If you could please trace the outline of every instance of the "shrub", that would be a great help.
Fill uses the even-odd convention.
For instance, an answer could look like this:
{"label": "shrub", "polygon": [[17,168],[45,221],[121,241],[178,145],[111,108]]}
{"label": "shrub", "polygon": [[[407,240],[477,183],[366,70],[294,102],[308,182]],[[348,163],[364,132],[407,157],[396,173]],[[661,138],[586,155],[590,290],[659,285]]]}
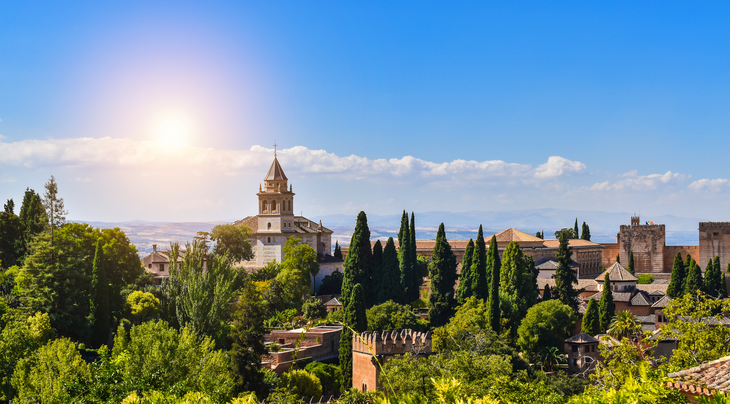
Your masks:
{"label": "shrub", "polygon": [[315,298],[311,298],[304,303],[302,307],[303,316],[309,320],[321,319],[327,315],[326,308],[320,299]]}
{"label": "shrub", "polygon": [[318,397],[322,395],[322,386],[320,380],[314,375],[304,370],[293,370],[282,375],[280,381],[280,387],[300,397]]}
{"label": "shrub", "polygon": [[639,274],[638,277],[637,284],[649,284],[653,283],[655,279],[653,275],[649,274]]}

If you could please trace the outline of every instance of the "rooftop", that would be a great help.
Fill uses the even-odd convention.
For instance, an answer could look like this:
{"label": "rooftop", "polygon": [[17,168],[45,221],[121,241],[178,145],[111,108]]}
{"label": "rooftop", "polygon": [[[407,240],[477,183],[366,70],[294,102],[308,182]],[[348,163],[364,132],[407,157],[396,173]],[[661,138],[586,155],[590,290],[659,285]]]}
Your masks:
{"label": "rooftop", "polygon": [[603,282],[606,274],[609,274],[609,280],[612,282],[635,282],[639,279],[632,274],[618,262],[616,262],[608,268],[601,274],[596,278],[596,282]]}

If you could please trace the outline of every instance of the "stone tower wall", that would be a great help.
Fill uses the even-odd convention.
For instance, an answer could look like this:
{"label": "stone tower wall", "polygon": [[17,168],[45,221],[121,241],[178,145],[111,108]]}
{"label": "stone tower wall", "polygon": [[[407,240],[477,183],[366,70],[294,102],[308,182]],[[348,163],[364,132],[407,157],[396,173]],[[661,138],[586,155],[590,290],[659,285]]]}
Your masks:
{"label": "stone tower wall", "polygon": [[628,266],[629,257],[629,253],[633,251],[634,263],[634,271],[637,273],[662,273],[664,269],[665,225],[643,225],[637,224],[629,226],[621,224],[619,233],[620,255],[621,265]]}
{"label": "stone tower wall", "polygon": [[699,222],[699,259],[698,263],[704,270],[709,259],[714,259],[715,256],[720,256],[721,271],[725,272],[730,261],[730,234],[730,222]]}

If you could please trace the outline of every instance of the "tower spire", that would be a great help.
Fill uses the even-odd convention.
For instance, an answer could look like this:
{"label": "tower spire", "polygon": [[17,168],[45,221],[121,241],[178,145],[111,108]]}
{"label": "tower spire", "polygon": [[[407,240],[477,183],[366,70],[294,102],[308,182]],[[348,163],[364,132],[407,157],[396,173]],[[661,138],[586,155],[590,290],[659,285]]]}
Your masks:
{"label": "tower spire", "polygon": [[277,156],[277,146],[278,146],[276,142],[276,139],[274,144],[275,152],[275,159]]}

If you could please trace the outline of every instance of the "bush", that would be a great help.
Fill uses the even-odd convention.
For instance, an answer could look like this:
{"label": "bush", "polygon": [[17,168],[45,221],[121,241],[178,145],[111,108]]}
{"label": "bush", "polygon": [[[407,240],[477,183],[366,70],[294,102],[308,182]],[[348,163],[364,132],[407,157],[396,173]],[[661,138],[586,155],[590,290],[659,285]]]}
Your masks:
{"label": "bush", "polygon": [[311,320],[319,319],[324,318],[327,314],[326,308],[322,302],[322,301],[316,298],[311,298],[304,303],[302,307],[303,315],[306,319]]}
{"label": "bush", "polygon": [[366,312],[367,320],[367,330],[371,332],[376,331],[387,331],[409,329],[420,331],[422,326],[419,323],[419,317],[414,313],[409,305],[399,305],[391,300],[371,308]]}
{"label": "bush", "polygon": [[337,270],[331,274],[324,277],[321,283],[317,293],[320,295],[337,295],[341,294],[342,286],[343,281],[344,277],[343,273]]}
{"label": "bush", "polygon": [[567,336],[567,330],[577,322],[577,316],[573,309],[557,300],[549,300],[537,304],[529,309],[526,315],[518,329],[518,343],[525,353],[536,354],[539,349],[550,347],[556,347],[562,350],[564,340]]}
{"label": "bush", "polygon": [[329,323],[342,323],[344,319],[344,310],[335,310],[328,313],[326,318],[326,322]]}
{"label": "bush", "polygon": [[340,392],[341,371],[339,367],[319,362],[315,362],[308,364],[305,368],[305,370],[314,375],[320,380],[322,387],[324,391],[336,394]]}
{"label": "bush", "polygon": [[304,370],[293,370],[282,375],[280,379],[280,388],[283,388],[295,395],[302,397],[318,397],[322,395],[322,386],[320,380],[314,375]]}
{"label": "bush", "polygon": [[637,284],[649,284],[653,283],[655,279],[653,275],[649,274],[639,274],[638,277]]}

